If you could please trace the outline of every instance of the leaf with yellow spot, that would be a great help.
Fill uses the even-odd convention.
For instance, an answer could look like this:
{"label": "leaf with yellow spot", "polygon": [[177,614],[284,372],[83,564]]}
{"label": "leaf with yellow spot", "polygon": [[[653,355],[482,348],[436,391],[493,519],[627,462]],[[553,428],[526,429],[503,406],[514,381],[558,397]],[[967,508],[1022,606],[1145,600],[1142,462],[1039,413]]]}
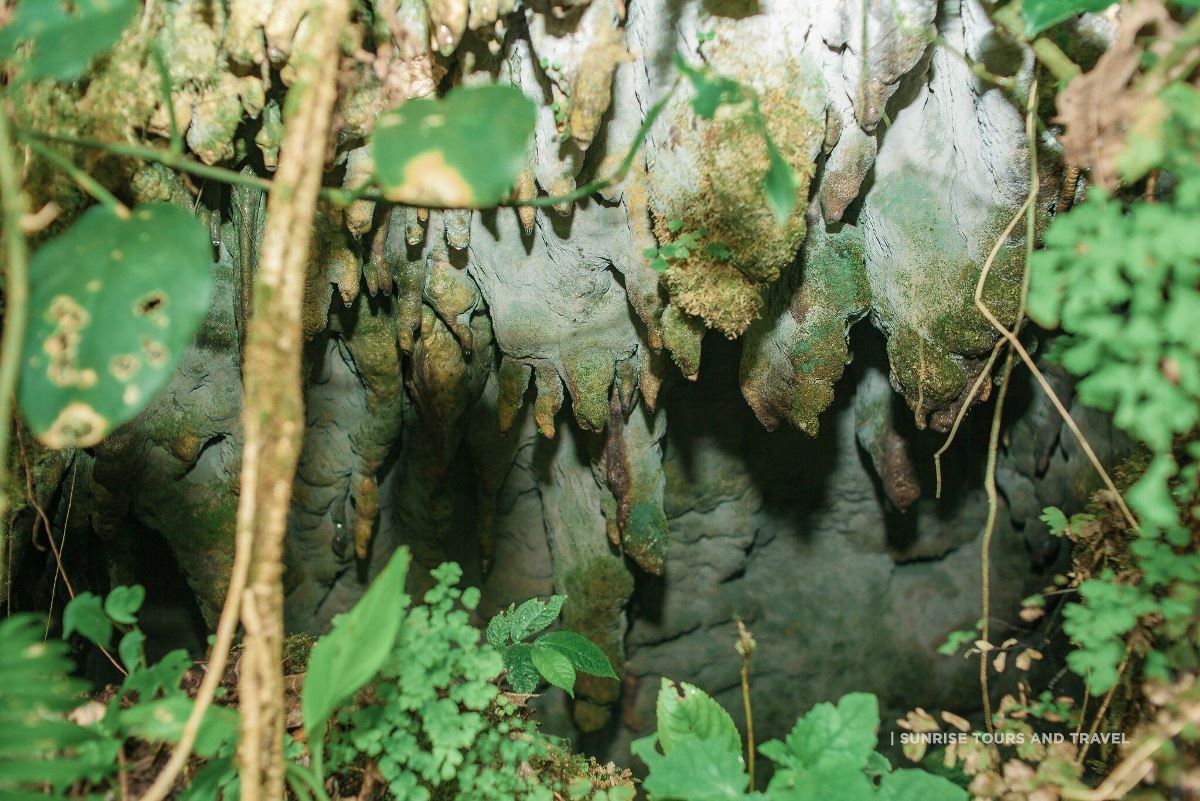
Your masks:
{"label": "leaf with yellow spot", "polygon": [[534,129],[537,108],[518,88],[502,85],[457,87],[442,98],[410,99],[378,119],[371,143],[378,181],[387,199],[412,206],[450,208],[484,208],[497,205],[509,193],[526,162],[528,144]]}
{"label": "leaf with yellow spot", "polygon": [[166,383],[208,312],[212,294],[212,248],[207,229],[186,209],[167,204],[137,206],[125,220],[109,207],[97,206],[86,211],[70,229],[38,250],[30,264],[31,295],[19,394],[21,413],[39,439],[52,448],[96,445],[110,430],[135,416]]}

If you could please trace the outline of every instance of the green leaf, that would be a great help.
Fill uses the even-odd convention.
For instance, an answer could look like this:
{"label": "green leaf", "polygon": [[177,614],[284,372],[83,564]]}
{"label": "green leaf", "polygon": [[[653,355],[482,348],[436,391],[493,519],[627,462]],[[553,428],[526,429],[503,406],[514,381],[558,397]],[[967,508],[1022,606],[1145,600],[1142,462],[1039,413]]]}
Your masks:
{"label": "green leaf", "polygon": [[[745,798],[748,780],[739,752],[728,750],[727,743],[714,739],[687,739],[664,754],[654,747],[655,737],[651,736],[632,742],[631,752],[647,764],[649,772],[643,782],[643,787],[652,801],[731,801]],[[831,801],[837,796],[828,796]]]}
{"label": "green leaf", "polygon": [[[119,712],[119,719],[122,729],[132,735],[151,742],[177,743],[181,737],[185,723],[191,712],[193,701],[181,693],[154,701],[142,701]],[[230,709],[218,706],[210,706],[205,712],[194,747],[195,752],[202,756],[211,757],[220,749],[233,743],[237,735],[237,713]]]}
{"label": "green leaf", "polygon": [[510,636],[513,642],[519,642],[531,635],[546,628],[557,619],[566,600],[566,595],[552,595],[548,601],[532,598],[519,605],[509,616]]}
{"label": "green leaf", "polygon": [[1021,7],[1021,16],[1024,23],[1025,35],[1031,39],[1049,27],[1081,13],[1102,11],[1112,4],[1111,0],[1024,0]]}
{"label": "green leaf", "polygon": [[1055,507],[1045,507],[1039,517],[1040,520],[1046,523],[1051,534],[1057,536],[1061,536],[1065,534],[1069,527],[1069,522],[1065,514],[1059,509]]}
{"label": "green leaf", "polygon": [[790,165],[786,162],[771,138],[764,131],[764,138],[767,148],[769,160],[769,167],[764,178],[764,190],[768,203],[774,213],[777,225],[783,225],[795,206],[798,185],[796,177]]}
{"label": "green leaf", "polygon": [[136,672],[144,666],[144,652],[145,634],[139,630],[135,629],[121,638],[118,647],[118,653],[122,662],[130,673]]}
{"label": "green leaf", "polygon": [[511,627],[506,612],[500,612],[490,620],[486,629],[486,636],[487,640],[492,647],[498,650],[503,651],[510,638]]}
{"label": "green leaf", "polygon": [[[63,749],[84,746],[96,741],[100,735],[57,717],[77,707],[89,685],[67,675],[76,668],[68,655],[67,644],[58,638],[43,642],[44,621],[31,614],[16,614],[0,621],[0,799],[34,798],[32,784],[52,783],[61,788],[79,779],[96,775],[102,767],[93,759],[63,759]],[[36,787],[40,797],[45,788]]]}
{"label": "green leaf", "polygon": [[864,772],[840,766],[796,770],[786,769],[777,771],[768,786],[767,796],[774,801],[869,801],[875,801],[878,797],[871,781]]}
{"label": "green leaf", "polygon": [[698,688],[685,682],[679,682],[677,688],[669,679],[663,678],[657,701],[657,736],[664,752],[669,753],[682,742],[699,739],[714,741],[740,757],[742,747],[740,735],[730,715],[711,697]]}
{"label": "green leaf", "polygon": [[111,621],[104,611],[101,599],[90,592],[81,592],[67,604],[63,617],[63,633],[64,639],[77,632],[93,643],[103,648],[108,648],[113,632]]}
{"label": "green leaf", "polygon": [[221,789],[237,779],[237,770],[233,757],[224,757],[213,760],[197,771],[179,797],[179,801],[214,801],[220,797]]}
{"label": "green leaf", "polygon": [[140,610],[145,598],[145,588],[139,584],[130,586],[118,586],[109,593],[104,602],[104,610],[111,620],[117,623],[125,625],[136,625],[136,613]]}
{"label": "green leaf", "polygon": [[458,86],[441,99],[423,98],[410,100],[379,117],[370,143],[379,182],[386,197],[395,202],[418,206],[457,208],[483,208],[497,205],[505,196],[526,164],[528,144],[534,129],[537,108],[520,90],[510,85]]}
{"label": "green leaf", "polygon": [[336,620],[330,632],[320,638],[313,647],[309,658],[301,703],[304,728],[310,743],[321,739],[325,723],[337,707],[348,699],[376,675],[395,645],[409,600],[403,591],[410,560],[409,550],[402,547],[395,552],[387,564],[353,608]]}
{"label": "green leaf", "polygon": [[[136,692],[143,698],[151,698],[162,692],[167,692],[177,689],[182,676],[192,664],[192,659],[185,649],[176,649],[166,655],[153,666],[131,671],[122,684],[122,693]],[[125,639],[132,635],[126,635],[120,646],[123,662],[125,658]]]}
{"label": "green leaf", "polygon": [[575,632],[569,631],[556,631],[541,636],[535,644],[551,647],[567,656],[575,669],[592,675],[617,679],[618,677],[605,653],[589,639]]}
{"label": "green leaf", "polygon": [[740,103],[746,100],[746,93],[737,81],[718,75],[707,67],[696,68],[688,64],[678,51],[674,57],[675,67],[691,82],[694,92],[691,103],[694,112],[703,119],[711,120],[720,106]]}
{"label": "green leaf", "polygon": [[570,659],[564,654],[554,648],[536,642],[531,648],[530,657],[533,665],[538,671],[549,683],[566,691],[569,695],[573,696],[576,673]]}
{"label": "green leaf", "polygon": [[878,795],[879,801],[966,801],[969,793],[944,777],[915,769],[904,769],[883,775]]}
{"label": "green leaf", "polygon": [[878,704],[874,695],[867,693],[853,693],[843,696],[836,705],[821,702],[799,719],[785,741],[791,766],[808,769],[829,768],[863,770],[875,748],[879,719]]}
{"label": "green leaf", "polygon": [[38,250],[30,264],[31,295],[20,394],[21,413],[39,438],[51,448],[95,446],[114,427],[132,418],[168,380],[209,309],[212,287],[212,247],[207,230],[189,211],[173,205],[156,203],[136,207],[128,219],[122,219],[109,207],[95,206],[86,211],[70,229]]}
{"label": "green leaf", "polygon": [[944,655],[954,655],[965,644],[974,642],[978,637],[978,633],[974,630],[957,630],[951,632],[944,643],[937,648],[938,653]]}
{"label": "green leaf", "polygon": [[25,41],[33,43],[33,52],[20,68],[19,79],[30,80],[50,79],[69,81],[79,77],[93,58],[116,43],[140,6],[135,0],[75,0],[71,4],[46,0],[21,0],[9,24],[0,34],[0,57],[12,60],[17,43]]}
{"label": "green leaf", "polygon": [[539,679],[539,673],[532,661],[531,646],[527,644],[516,644],[506,650],[504,656],[508,682],[515,693],[530,694],[536,692]]}

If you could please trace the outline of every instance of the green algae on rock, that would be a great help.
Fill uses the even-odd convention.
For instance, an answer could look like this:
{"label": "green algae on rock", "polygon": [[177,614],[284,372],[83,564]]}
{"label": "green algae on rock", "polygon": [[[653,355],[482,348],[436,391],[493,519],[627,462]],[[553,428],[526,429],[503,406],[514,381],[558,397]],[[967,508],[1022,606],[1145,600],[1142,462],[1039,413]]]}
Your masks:
{"label": "green algae on rock", "polygon": [[862,230],[847,224],[836,233],[827,233],[819,214],[810,220],[809,234],[800,259],[791,269],[789,277],[774,287],[767,314],[752,324],[746,335],[740,369],[740,381],[745,398],[764,427],[774,429],[782,419],[809,435],[817,435],[819,414],[833,401],[834,387],[850,357],[847,341],[849,328],[868,312],[870,293],[866,278]]}
{"label": "green algae on rock", "polygon": [[775,282],[803,241],[806,229],[804,203],[825,132],[825,86],[818,69],[802,55],[772,63],[749,59],[749,53],[736,41],[737,26],[729,22],[717,26],[716,39],[705,48],[705,55],[718,73],[741,82],[756,93],[766,127],[797,179],[795,208],[780,226],[762,188],[769,164],[767,147],[759,130],[749,120],[748,102],[720,107],[711,121],[698,118],[685,94],[673,99],[664,114],[666,144],[658,146],[647,172],[650,202],[659,244],[670,245],[686,232],[701,231],[711,247],[691,248],[685,257],[673,262],[664,275],[673,305],[732,338],[740,335],[761,312],[766,288]]}

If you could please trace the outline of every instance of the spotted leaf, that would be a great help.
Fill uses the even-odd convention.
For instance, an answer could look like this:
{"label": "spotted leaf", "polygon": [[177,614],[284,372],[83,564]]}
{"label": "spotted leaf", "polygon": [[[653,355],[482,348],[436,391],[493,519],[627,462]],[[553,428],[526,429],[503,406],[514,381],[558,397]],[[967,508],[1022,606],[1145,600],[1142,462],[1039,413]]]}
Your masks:
{"label": "spotted leaf", "polygon": [[204,226],[185,209],[167,204],[137,206],[126,220],[103,205],[88,209],[70,229],[38,250],[30,265],[31,293],[19,400],[23,416],[40,439],[51,448],[95,446],[111,429],[135,416],[166,383],[209,310],[213,287],[211,242]]}
{"label": "spotted leaf", "polygon": [[371,144],[379,184],[388,200],[421,207],[476,208],[494,206],[506,196],[526,163],[527,146],[534,128],[536,108],[516,87],[500,85],[458,87],[441,99],[423,98],[409,100],[379,118]]}

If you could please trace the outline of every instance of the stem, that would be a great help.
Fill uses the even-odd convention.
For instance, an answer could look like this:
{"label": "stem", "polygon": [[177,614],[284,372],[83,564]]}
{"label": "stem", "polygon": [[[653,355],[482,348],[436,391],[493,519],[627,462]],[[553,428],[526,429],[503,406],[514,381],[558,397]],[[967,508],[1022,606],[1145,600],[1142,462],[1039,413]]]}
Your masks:
{"label": "stem", "polygon": [[[28,250],[21,223],[26,207],[12,150],[13,145],[7,115],[0,108],[0,207],[3,213],[6,254],[4,297],[3,344],[0,353],[0,547],[0,552],[8,552],[8,526],[4,524],[9,507],[8,489],[9,477],[9,442],[14,421],[11,417],[24,344],[29,291],[28,284]],[[0,565],[0,584],[7,585],[10,578]]]}
{"label": "stem", "polygon": [[312,6],[309,19],[314,33],[306,49],[291,54],[298,73],[287,100],[285,128],[278,168],[270,186],[260,262],[254,281],[254,306],[244,351],[244,400],[241,414],[245,433],[236,529],[238,539],[252,542],[252,571],[242,602],[242,619],[246,633],[238,687],[240,712],[238,754],[242,801],[278,801],[284,797],[285,776],[283,686],[283,552],[292,493],[305,427],[301,361],[304,342],[301,323],[306,268],[313,234],[312,222],[321,188],[321,173],[338,86],[339,38],[349,16],[349,0],[330,0]]}
{"label": "stem", "polygon": [[106,206],[122,219],[127,219],[130,215],[129,209],[116,197],[91,176],[79,168],[70,160],[40,142],[34,140],[25,142],[32,150],[64,171],[86,192],[96,201]]}
{"label": "stem", "polygon": [[735,618],[738,631],[738,639],[735,645],[735,649],[742,657],[740,676],[746,727],[747,745],[747,765],[749,776],[749,790],[752,794],[755,790],[755,764],[756,754],[750,693],[749,670],[750,661],[756,644],[750,632],[740,618]]}
{"label": "stem", "polygon": [[269,180],[219,167],[202,164],[182,155],[161,148],[106,142],[85,137],[79,137],[18,128],[18,137],[22,142],[43,141],[63,143],[99,150],[116,155],[156,162],[168,167],[222,183],[255,187],[261,189],[270,189],[271,184]]}

